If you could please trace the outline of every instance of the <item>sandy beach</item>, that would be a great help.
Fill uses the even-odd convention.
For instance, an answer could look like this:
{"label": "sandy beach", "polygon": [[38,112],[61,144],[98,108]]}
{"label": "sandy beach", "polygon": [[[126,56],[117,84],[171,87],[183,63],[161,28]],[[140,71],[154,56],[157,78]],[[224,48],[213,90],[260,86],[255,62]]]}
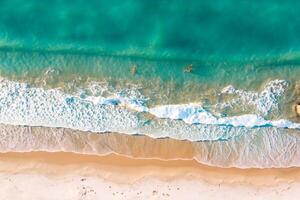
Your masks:
{"label": "sandy beach", "polygon": [[[175,199],[238,199],[242,198],[247,199],[297,199],[297,193],[300,187],[300,171],[298,167],[282,168],[249,168],[245,169],[229,167],[216,167],[203,164],[201,160],[210,160],[217,157],[225,166],[230,163],[242,158],[235,155],[241,150],[233,153],[230,149],[234,143],[194,143],[187,141],[174,140],[169,138],[155,139],[144,136],[131,136],[117,133],[101,134],[71,130],[72,129],[1,125],[0,156],[0,198],[5,200],[42,199],[48,200],[59,199],[63,200],[86,199]],[[227,156],[223,158],[218,154],[209,152],[210,147],[224,154],[228,152]],[[244,154],[251,160],[251,154]],[[297,160],[297,156],[293,155],[292,160]],[[217,148],[216,144],[223,144]]]}
{"label": "sandy beach", "polygon": [[230,168],[226,169],[204,166],[192,160],[172,160],[166,161],[155,159],[135,159],[113,154],[104,156],[88,155],[59,152],[55,153],[41,152],[31,152],[29,153],[2,153],[0,156],[0,182],[2,186],[0,192],[2,199],[240,199],[242,195],[244,199],[297,199],[297,193],[300,187],[300,171],[298,168],[281,169],[240,169]]}

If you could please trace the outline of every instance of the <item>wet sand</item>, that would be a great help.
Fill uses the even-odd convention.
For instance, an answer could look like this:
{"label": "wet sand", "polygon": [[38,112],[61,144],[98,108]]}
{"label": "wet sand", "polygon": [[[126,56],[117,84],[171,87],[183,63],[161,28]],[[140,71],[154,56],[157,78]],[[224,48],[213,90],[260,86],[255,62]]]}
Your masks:
{"label": "wet sand", "polygon": [[100,134],[69,129],[61,128],[32,127],[24,126],[16,126],[0,124],[0,152],[29,152],[36,151],[59,152],[71,152],[83,154],[104,155],[114,153],[135,158],[159,159],[170,160],[195,160],[202,164],[213,166],[225,167],[252,168],[270,168],[274,167],[281,168],[300,166],[300,152],[297,147],[300,143],[298,131],[288,130],[288,133],[277,130],[267,128],[257,133],[250,132],[237,138],[226,141],[206,142],[192,142],[184,140],[176,140],[168,138],[154,139],[146,136],[134,135],[135,136],[117,133],[104,133]]}
{"label": "wet sand", "polygon": [[224,168],[212,167],[200,164],[194,160],[171,160],[147,159],[139,159],[131,158],[114,154],[109,154],[105,156],[90,155],[62,152],[34,152],[20,153],[10,152],[10,153],[0,153],[0,171],[9,173],[40,172],[50,175],[65,175],[69,173],[73,174],[75,172],[80,175],[91,176],[98,176],[115,182],[124,183],[130,183],[138,180],[146,176],[151,176],[158,177],[164,180],[173,180],[179,177],[186,178],[199,179],[218,184],[221,183],[244,183],[258,185],[276,185],[277,183],[293,181],[300,181],[300,168],[268,169],[250,169]]}

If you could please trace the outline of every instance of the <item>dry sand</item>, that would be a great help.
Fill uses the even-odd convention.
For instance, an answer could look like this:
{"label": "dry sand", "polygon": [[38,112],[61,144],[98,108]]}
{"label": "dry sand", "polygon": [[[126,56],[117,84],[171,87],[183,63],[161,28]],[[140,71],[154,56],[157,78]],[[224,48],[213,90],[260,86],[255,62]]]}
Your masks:
{"label": "dry sand", "polygon": [[300,171],[298,168],[281,169],[239,169],[229,168],[227,169],[204,166],[193,160],[172,160],[166,161],[155,159],[134,159],[113,154],[105,156],[88,155],[59,152],[55,153],[41,152],[31,152],[29,153],[0,153],[0,195],[1,199],[17,200],[28,199],[73,199],[185,199],[288,199],[299,199],[297,195],[300,189]]}

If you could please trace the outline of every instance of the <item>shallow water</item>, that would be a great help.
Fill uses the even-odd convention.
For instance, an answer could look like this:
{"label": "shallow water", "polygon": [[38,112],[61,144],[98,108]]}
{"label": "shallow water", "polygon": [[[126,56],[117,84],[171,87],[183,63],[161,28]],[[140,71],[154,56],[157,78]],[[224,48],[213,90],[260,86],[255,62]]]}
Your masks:
{"label": "shallow water", "polygon": [[189,160],[194,159],[200,163],[213,166],[224,167],[249,168],[282,168],[299,166],[300,162],[299,157],[300,154],[298,146],[300,142],[298,133],[293,130],[287,130],[270,128],[262,129],[257,132],[252,130],[248,130],[247,134],[233,140],[223,141],[210,141],[194,142],[170,139],[168,138],[158,139],[154,139],[144,136],[130,136],[126,134],[112,133],[100,134],[78,131],[70,129],[58,128],[32,127],[25,127],[5,125],[1,124],[0,139],[0,152],[25,152],[38,151],[61,152],[71,152],[83,154],[104,155],[114,153],[135,158],[151,158],[169,160]]}

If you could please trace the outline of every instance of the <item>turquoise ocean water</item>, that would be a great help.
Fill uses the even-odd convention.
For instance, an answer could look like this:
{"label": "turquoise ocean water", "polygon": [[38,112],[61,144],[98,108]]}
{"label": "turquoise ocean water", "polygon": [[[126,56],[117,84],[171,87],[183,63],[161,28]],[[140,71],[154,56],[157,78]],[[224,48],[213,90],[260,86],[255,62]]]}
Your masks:
{"label": "turquoise ocean water", "polygon": [[[0,92],[0,123],[21,126],[59,127],[99,133],[111,132],[146,135],[155,138],[169,137],[178,140],[188,140],[196,143],[213,142],[206,147],[218,150],[218,145],[228,146],[228,142],[233,142],[237,145],[244,145],[254,141],[258,150],[261,144],[262,155],[274,161],[268,165],[266,160],[233,162],[230,166],[243,167],[280,167],[299,166],[299,119],[296,115],[295,106],[300,99],[300,19],[298,15],[299,1],[236,1],[232,0],[220,1],[166,1],[162,0],[144,1],[59,0],[2,0],[0,4]],[[279,150],[283,143],[296,149]],[[265,141],[273,141],[274,146],[266,148]],[[236,153],[242,158],[244,150]],[[223,159],[219,163],[214,161],[218,166],[222,166]],[[266,138],[254,138],[254,134]],[[250,156],[255,157],[256,149]],[[12,131],[6,134],[17,134]]]}

